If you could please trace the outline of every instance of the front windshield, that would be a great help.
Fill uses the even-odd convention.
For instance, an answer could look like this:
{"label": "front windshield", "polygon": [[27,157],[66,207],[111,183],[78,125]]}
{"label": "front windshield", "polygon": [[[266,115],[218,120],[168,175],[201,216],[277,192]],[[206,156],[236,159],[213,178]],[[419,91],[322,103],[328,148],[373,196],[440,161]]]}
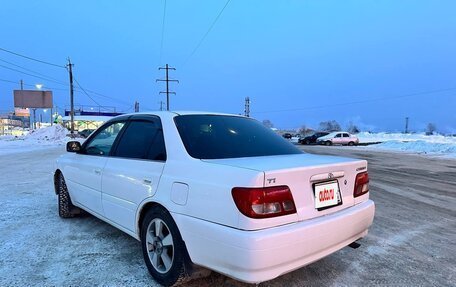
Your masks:
{"label": "front windshield", "polygon": [[175,122],[187,152],[194,158],[203,159],[215,159],[248,157],[278,155],[297,154],[303,153],[300,150],[270,129],[255,120],[248,118],[233,116],[209,115],[184,115],[175,117]]}

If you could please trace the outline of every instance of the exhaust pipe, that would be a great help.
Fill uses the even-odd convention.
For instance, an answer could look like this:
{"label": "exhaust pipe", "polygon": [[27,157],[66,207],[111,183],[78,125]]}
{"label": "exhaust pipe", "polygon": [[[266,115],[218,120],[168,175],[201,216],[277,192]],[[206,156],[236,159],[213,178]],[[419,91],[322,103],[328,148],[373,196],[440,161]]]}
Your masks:
{"label": "exhaust pipe", "polygon": [[360,244],[355,241],[356,242],[353,242],[350,244],[348,246],[354,249],[356,249],[360,247],[362,245]]}

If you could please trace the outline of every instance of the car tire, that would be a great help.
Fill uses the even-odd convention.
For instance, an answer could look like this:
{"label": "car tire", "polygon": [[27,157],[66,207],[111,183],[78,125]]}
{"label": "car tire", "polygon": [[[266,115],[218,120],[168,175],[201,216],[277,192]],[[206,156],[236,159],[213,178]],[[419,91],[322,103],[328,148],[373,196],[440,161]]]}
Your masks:
{"label": "car tire", "polygon": [[77,207],[76,207],[72,204],[70,196],[63,176],[64,175],[60,174],[57,179],[56,187],[56,191],[58,196],[58,208],[59,216],[62,218],[71,218],[81,213],[81,210]]}
{"label": "car tire", "polygon": [[354,142],[350,142],[349,141],[348,146],[354,146]]}
{"label": "car tire", "polygon": [[310,145],[310,140],[306,140],[305,143],[306,145]]}
{"label": "car tire", "polygon": [[184,243],[176,225],[169,212],[162,208],[156,207],[147,212],[142,223],[140,236],[144,259],[149,272],[157,282],[164,286],[177,286],[186,282],[189,280],[189,275],[187,274],[186,267],[190,260]]}
{"label": "car tire", "polygon": [[331,141],[327,141],[326,140],[325,145],[328,146],[332,145],[332,142]]}

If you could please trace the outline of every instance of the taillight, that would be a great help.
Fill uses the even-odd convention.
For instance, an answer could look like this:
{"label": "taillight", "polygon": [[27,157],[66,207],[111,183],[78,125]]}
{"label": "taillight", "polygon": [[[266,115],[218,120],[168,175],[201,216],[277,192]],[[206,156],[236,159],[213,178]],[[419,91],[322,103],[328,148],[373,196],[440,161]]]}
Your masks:
{"label": "taillight", "polygon": [[273,217],[296,213],[296,210],[293,198],[290,190],[288,186],[273,186],[275,187],[253,188],[236,187],[232,189],[232,195],[237,207],[241,213],[248,217],[255,218],[264,218]]}
{"label": "taillight", "polygon": [[367,193],[369,190],[369,177],[368,172],[365,172],[357,174],[355,182],[354,193],[354,197],[357,197]]}

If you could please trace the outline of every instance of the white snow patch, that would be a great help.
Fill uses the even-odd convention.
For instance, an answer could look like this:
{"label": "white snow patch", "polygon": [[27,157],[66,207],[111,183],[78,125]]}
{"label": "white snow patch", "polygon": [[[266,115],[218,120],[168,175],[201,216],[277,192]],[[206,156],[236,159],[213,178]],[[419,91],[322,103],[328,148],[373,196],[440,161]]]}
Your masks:
{"label": "white snow patch", "polygon": [[27,140],[45,141],[58,142],[66,141],[67,135],[69,133],[67,129],[60,125],[53,125],[53,126],[45,128],[43,128],[31,131],[25,138]]}
{"label": "white snow patch", "polygon": [[396,133],[376,133],[362,132],[357,135],[361,143],[379,142],[394,141],[423,141],[433,143],[445,143],[456,144],[456,137],[445,136],[441,135],[426,135],[423,133],[410,134]]}
{"label": "white snow patch", "polygon": [[8,136],[0,136],[0,155],[4,155],[18,153],[41,150],[46,149],[52,147],[64,146],[71,138],[67,136],[69,133],[67,129],[60,125],[54,125],[54,126],[38,129],[30,132],[28,135],[20,137]]}
{"label": "white snow patch", "polygon": [[456,157],[456,144],[446,143],[436,143],[419,140],[417,141],[404,142],[400,141],[387,141],[379,144],[368,146],[373,149],[378,149],[391,150],[402,151],[406,152],[424,154],[437,155],[441,155],[451,157]]}
{"label": "white snow patch", "polygon": [[450,157],[456,157],[456,137],[437,135],[426,135],[423,133],[412,134],[392,133],[372,133],[365,132],[357,134],[357,135],[360,140],[360,143],[365,143],[382,142],[379,144],[371,145],[364,147],[367,149],[379,149],[405,152],[423,154],[436,155]]}

